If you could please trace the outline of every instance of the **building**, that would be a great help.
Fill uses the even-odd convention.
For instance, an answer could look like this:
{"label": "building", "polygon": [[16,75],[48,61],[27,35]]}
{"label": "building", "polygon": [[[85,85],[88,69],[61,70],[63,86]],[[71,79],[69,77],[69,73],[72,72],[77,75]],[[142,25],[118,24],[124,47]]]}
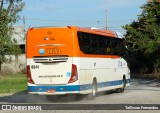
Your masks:
{"label": "building", "polygon": [[26,39],[25,34],[26,36],[25,30],[25,26],[14,26],[11,28],[9,29],[12,29],[13,32],[11,37],[12,39],[16,39],[17,41],[17,43],[21,49],[21,53],[19,55],[15,55],[7,56],[6,54],[6,57],[11,57],[12,61],[13,62],[2,64],[2,70],[4,74],[19,73],[17,72],[25,73],[26,64],[25,51],[25,44],[26,40],[24,39]]}
{"label": "building", "polygon": [[22,53],[25,53],[25,40],[26,42],[25,38],[26,40],[25,33],[26,35],[25,31],[25,27],[23,26],[13,26],[12,29],[13,33],[12,34],[12,39],[16,39],[17,40],[17,44],[20,46]]}

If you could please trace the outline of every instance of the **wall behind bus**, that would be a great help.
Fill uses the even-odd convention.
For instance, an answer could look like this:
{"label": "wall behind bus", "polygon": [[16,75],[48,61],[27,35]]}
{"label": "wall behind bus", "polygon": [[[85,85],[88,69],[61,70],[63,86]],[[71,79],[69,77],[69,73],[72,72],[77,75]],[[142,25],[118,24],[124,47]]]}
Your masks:
{"label": "wall behind bus", "polygon": [[4,75],[8,74],[21,73],[26,73],[26,55],[25,54],[22,54],[18,55],[14,56],[16,55],[7,56],[6,54],[6,57],[11,57],[12,61],[10,63],[6,63],[2,64],[2,74],[6,74]]}

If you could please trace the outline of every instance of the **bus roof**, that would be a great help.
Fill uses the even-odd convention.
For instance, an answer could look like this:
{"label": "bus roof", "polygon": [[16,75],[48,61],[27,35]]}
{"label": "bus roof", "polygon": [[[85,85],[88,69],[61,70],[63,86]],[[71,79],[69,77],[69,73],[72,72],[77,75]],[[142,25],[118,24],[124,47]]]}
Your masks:
{"label": "bus roof", "polygon": [[[87,28],[77,27],[79,31],[83,31],[86,32],[84,31],[97,34],[111,36],[109,37],[119,38],[123,39],[125,37],[119,32],[110,30],[106,30],[93,27],[89,28]],[[71,27],[71,26],[70,25],[70,27]]]}
{"label": "bus roof", "polygon": [[102,35],[109,36],[115,38],[119,38],[123,39],[125,37],[119,32],[110,30],[106,30],[93,27],[89,28],[74,26],[43,26],[39,27],[33,27],[28,29],[32,29],[47,28],[69,28],[70,29],[74,28],[78,31],[86,32],[91,33]]}

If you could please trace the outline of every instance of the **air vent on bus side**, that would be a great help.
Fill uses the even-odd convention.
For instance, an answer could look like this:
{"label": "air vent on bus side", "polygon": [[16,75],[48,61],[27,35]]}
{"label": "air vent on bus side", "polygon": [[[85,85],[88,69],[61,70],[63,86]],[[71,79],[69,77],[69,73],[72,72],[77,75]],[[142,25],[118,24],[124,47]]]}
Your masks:
{"label": "air vent on bus side", "polygon": [[56,63],[67,62],[68,58],[68,56],[48,56],[50,57],[46,56],[44,57],[38,56],[40,57],[37,56],[32,59],[36,62],[34,63]]}

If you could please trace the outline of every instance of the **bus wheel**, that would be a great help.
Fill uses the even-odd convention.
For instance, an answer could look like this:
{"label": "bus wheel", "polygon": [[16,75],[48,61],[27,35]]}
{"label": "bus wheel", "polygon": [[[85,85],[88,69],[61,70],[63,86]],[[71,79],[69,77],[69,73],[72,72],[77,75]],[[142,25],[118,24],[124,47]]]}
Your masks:
{"label": "bus wheel", "polygon": [[126,87],[126,80],[127,79],[123,78],[123,84],[122,91],[123,93]]}
{"label": "bus wheel", "polygon": [[87,95],[87,100],[92,100],[96,98],[97,92],[97,84],[95,79],[92,83],[92,92],[91,93]]}
{"label": "bus wheel", "polygon": [[117,94],[118,93],[120,93],[124,92],[126,85],[126,80],[127,79],[123,78],[123,83],[122,88],[116,89]]}

